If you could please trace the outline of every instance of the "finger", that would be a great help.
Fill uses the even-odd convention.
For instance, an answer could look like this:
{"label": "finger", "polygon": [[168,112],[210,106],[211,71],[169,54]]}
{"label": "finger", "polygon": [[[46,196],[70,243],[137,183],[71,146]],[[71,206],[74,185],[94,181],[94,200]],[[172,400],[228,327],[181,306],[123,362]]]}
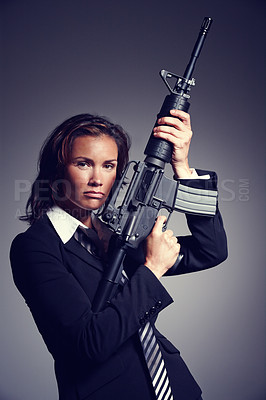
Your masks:
{"label": "finger", "polygon": [[178,242],[176,245],[177,254],[179,254],[180,250],[180,245]]}
{"label": "finger", "polygon": [[180,244],[178,242],[177,237],[173,236],[173,238],[172,238],[174,243],[177,248],[180,248]]}
{"label": "finger", "polygon": [[181,149],[188,144],[189,144],[192,135],[188,135],[186,136],[188,137],[184,138],[180,135],[178,136],[173,134],[169,132],[165,133],[166,132],[157,131],[155,133],[154,131],[154,136],[157,138],[165,139],[166,140],[174,145],[176,149]]}
{"label": "finger", "polygon": [[163,227],[167,220],[166,216],[162,215],[160,216],[158,216],[155,223],[153,230],[153,232],[158,233],[162,233],[162,231]]}
{"label": "finger", "polygon": [[169,239],[169,243],[173,246],[177,246],[176,247],[179,248],[178,246],[180,246],[177,241],[177,238],[174,236],[173,236]]}
{"label": "finger", "polygon": [[170,240],[173,236],[173,231],[169,229],[164,232],[165,236],[167,236]]}
{"label": "finger", "polygon": [[172,126],[179,130],[184,130],[188,128],[186,124],[184,124],[182,120],[177,118],[169,117],[171,116],[165,116],[167,117],[162,117],[158,119],[157,123],[158,123],[160,129],[162,126],[163,125]]}
{"label": "finger", "polygon": [[191,125],[190,116],[189,114],[181,110],[172,109],[171,111],[170,109],[170,114],[182,120],[182,121],[186,126],[190,126]]}
{"label": "finger", "polygon": [[184,130],[178,130],[177,127],[173,127],[166,125],[161,125],[154,128],[154,135],[157,136],[161,136],[161,134],[165,134],[173,136],[174,138],[181,139],[190,139],[191,135],[192,137],[192,132],[185,127]]}

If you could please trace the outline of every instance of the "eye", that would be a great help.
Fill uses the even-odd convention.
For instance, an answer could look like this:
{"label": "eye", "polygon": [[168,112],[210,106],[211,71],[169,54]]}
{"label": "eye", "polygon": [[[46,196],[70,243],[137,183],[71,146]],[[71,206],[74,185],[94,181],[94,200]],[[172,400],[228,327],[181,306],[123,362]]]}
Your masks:
{"label": "eye", "polygon": [[90,167],[91,166],[90,163],[84,161],[80,161],[76,163],[76,166],[81,169],[86,169]]}
{"label": "eye", "polygon": [[105,164],[104,167],[105,169],[110,170],[114,169],[116,166],[115,164],[109,163],[107,164]]}

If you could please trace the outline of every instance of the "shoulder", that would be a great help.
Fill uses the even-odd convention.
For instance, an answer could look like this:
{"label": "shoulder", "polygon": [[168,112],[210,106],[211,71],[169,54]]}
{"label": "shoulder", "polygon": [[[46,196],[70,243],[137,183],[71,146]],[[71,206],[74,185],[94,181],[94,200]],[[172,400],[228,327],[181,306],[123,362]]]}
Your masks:
{"label": "shoulder", "polygon": [[47,216],[46,216],[37,221],[24,232],[17,235],[11,244],[10,253],[10,261],[13,278],[15,284],[21,293],[25,298],[30,295],[32,288],[61,276],[65,273],[63,247],[63,243],[55,231]]}
{"label": "shoulder", "polygon": [[10,252],[11,256],[16,253],[24,253],[28,251],[40,250],[45,248],[49,248],[54,249],[59,246],[60,239],[46,215],[45,215],[31,225],[25,232],[20,233],[16,236],[12,242]]}
{"label": "shoulder", "polygon": [[43,216],[31,225],[23,232],[18,234],[15,238],[26,238],[31,237],[37,235],[42,232],[43,234],[48,235],[53,235],[57,236],[57,235],[47,215],[46,214]]}
{"label": "shoulder", "polygon": [[16,283],[35,280],[37,283],[41,277],[50,271],[54,271],[56,266],[62,265],[63,261],[63,244],[46,215],[28,228],[25,232],[18,234],[12,242],[10,250],[10,259],[13,276]]}

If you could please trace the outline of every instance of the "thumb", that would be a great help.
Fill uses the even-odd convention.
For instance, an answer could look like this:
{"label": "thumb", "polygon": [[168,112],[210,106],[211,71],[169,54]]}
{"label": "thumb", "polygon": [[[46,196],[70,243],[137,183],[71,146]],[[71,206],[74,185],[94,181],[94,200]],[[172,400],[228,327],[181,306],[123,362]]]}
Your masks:
{"label": "thumb", "polygon": [[167,219],[166,216],[158,216],[155,223],[153,230],[153,232],[158,233],[162,233],[163,227]]}

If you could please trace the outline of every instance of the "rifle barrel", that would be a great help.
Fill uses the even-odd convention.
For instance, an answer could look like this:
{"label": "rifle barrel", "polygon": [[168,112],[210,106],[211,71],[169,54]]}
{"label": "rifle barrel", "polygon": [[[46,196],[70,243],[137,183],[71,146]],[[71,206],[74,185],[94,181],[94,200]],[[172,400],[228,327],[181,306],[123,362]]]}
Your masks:
{"label": "rifle barrel", "polygon": [[[202,23],[198,37],[192,52],[190,60],[187,66],[183,76],[185,79],[182,85],[181,89],[186,91],[188,84],[187,82],[191,79],[195,66],[197,59],[199,56],[208,32],[212,23],[213,19],[209,17],[205,17]],[[179,90],[178,86],[176,84],[175,90]]]}

